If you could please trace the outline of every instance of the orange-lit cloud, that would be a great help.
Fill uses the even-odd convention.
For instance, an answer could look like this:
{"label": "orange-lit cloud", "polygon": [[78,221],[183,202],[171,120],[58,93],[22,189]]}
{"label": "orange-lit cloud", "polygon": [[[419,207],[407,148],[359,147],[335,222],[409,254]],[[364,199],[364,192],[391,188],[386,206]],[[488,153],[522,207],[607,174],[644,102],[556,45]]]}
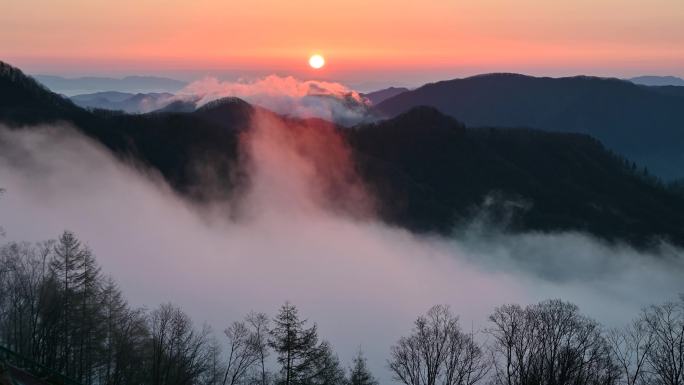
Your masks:
{"label": "orange-lit cloud", "polygon": [[353,124],[363,120],[368,117],[368,108],[366,100],[356,92],[339,83],[323,81],[302,81],[290,76],[282,77],[275,75],[271,75],[251,81],[221,81],[212,77],[208,77],[190,84],[178,94],[181,99],[185,94],[197,99],[197,105],[201,106],[211,101],[226,97],[239,97],[249,102],[266,108],[280,114],[305,118],[316,117],[344,124]]}
{"label": "orange-lit cloud", "polygon": [[349,97],[361,103],[363,98],[356,92],[339,83],[323,81],[301,81],[291,76],[282,77],[275,75],[271,75],[252,81],[222,82],[215,78],[210,77],[191,83],[182,92],[203,96],[200,105],[223,96],[235,96],[248,98],[262,96],[286,96],[299,99],[309,96],[318,95],[327,95],[341,97]]}

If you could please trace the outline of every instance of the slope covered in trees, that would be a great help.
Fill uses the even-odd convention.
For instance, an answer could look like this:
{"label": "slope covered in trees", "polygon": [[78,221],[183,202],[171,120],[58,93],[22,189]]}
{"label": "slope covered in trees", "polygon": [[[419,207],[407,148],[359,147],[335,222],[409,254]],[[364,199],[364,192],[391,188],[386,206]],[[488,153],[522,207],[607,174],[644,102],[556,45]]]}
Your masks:
{"label": "slope covered in trees", "polygon": [[607,147],[648,168],[655,175],[669,180],[684,177],[684,118],[684,97],[681,92],[662,90],[651,87],[640,86],[624,80],[591,77],[539,78],[515,74],[490,74],[427,84],[417,89],[402,93],[379,104],[376,108],[387,116],[392,117],[422,105],[435,107],[442,112],[458,119],[470,126],[527,127],[551,131],[572,132],[588,134],[602,141]]}
{"label": "slope covered in trees", "polygon": [[472,129],[430,107],[414,109],[393,119],[366,126],[361,126],[348,133],[351,146],[357,153],[360,172],[384,202],[393,202],[380,208],[387,220],[419,230],[448,230],[461,220],[477,215],[491,225],[504,223],[512,229],[555,230],[581,230],[608,238],[625,239],[644,244],[668,233],[674,243],[683,240],[684,218],[680,214],[684,208],[682,197],[665,189],[622,158],[604,149],[600,142],[586,135],[550,133],[536,130],[489,128]]}

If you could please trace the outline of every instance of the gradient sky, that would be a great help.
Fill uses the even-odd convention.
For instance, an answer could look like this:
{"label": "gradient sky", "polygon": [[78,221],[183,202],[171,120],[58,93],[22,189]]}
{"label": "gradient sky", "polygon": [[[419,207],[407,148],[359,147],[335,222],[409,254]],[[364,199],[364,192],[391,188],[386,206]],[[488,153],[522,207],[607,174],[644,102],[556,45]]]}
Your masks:
{"label": "gradient sky", "polygon": [[313,76],[306,65],[307,56],[318,51],[326,56],[329,65],[314,76],[339,80],[370,81],[383,77],[398,77],[408,82],[423,77],[453,76],[494,71],[513,71],[544,75],[587,74],[626,76],[649,73],[684,76],[684,0],[468,0],[379,0],[365,1],[343,0],[261,0],[239,1],[215,0],[118,0],[4,0],[0,17],[0,57],[31,72],[67,74],[113,74],[140,73],[187,74],[204,71],[259,71]]}

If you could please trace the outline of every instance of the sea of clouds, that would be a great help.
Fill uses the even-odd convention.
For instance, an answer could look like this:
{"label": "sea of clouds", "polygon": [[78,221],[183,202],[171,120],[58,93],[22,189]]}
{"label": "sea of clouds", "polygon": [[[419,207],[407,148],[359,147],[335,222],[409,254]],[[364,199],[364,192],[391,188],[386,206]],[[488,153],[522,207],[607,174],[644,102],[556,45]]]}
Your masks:
{"label": "sea of clouds", "polygon": [[132,305],[154,307],[167,300],[182,306],[198,323],[207,322],[218,331],[253,309],[273,315],[285,300],[297,304],[302,315],[318,323],[321,335],[332,343],[344,363],[349,361],[360,345],[364,349],[374,372],[383,380],[391,378],[385,364],[391,344],[409,331],[416,316],[435,304],[449,304],[467,330],[487,327],[487,317],[497,305],[514,302],[523,304],[556,297],[577,303],[583,311],[610,326],[619,325],[636,315],[642,306],[671,299],[684,290],[684,252],[667,244],[646,253],[624,245],[611,245],[584,233],[533,233],[511,234],[476,221],[454,230],[453,237],[414,234],[406,230],[386,225],[373,214],[378,203],[355,174],[349,150],[332,129],[321,127],[289,127],[281,120],[259,113],[253,117],[252,126],[240,139],[245,161],[240,165],[249,176],[249,182],[228,200],[199,205],[180,197],[154,171],[116,159],[109,152],[68,125],[58,124],[11,130],[0,126],[0,186],[6,190],[0,200],[0,224],[5,230],[4,241],[37,241],[57,237],[65,228],[73,231],[94,251],[105,272],[116,278]]}

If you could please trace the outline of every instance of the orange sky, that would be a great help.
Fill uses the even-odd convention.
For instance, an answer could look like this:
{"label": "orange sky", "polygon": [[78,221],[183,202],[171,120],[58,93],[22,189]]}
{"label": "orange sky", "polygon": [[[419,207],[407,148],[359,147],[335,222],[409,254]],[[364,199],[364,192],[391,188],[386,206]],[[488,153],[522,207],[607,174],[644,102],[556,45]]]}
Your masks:
{"label": "orange sky", "polygon": [[459,74],[495,71],[513,71],[543,74],[587,73],[625,75],[648,73],[684,75],[684,0],[403,0],[286,0],[235,0],[4,0],[0,17],[0,60],[7,60],[30,71],[65,73],[111,73],[222,69],[248,69],[287,72],[306,75],[306,59],[311,52],[320,52],[326,56],[328,67],[317,75],[323,77],[362,77],[385,73]]}

